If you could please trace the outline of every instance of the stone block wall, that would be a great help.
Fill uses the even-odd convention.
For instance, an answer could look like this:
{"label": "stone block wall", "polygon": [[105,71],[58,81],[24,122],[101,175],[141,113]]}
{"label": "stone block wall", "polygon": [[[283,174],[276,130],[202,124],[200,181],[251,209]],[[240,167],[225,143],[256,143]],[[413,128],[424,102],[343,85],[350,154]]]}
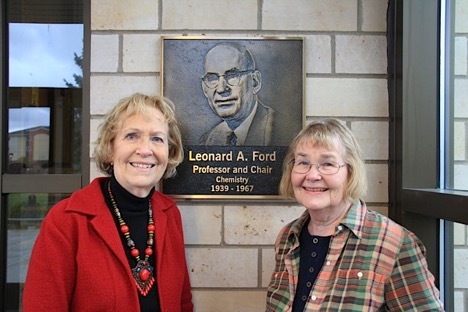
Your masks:
{"label": "stone block wall", "polygon": [[[454,55],[454,86],[453,90],[454,112],[454,148],[453,152],[454,162],[454,188],[464,190],[468,190],[468,149],[467,142],[468,120],[468,2],[463,0],[455,0],[455,30],[454,47],[453,51]],[[454,289],[455,287],[454,300],[455,312],[463,312],[468,311],[468,272],[466,269],[466,264],[468,260],[468,226],[461,224],[455,224],[454,227]]]}
{"label": "stone block wall", "polygon": [[[240,0],[236,1],[216,0],[128,0],[124,1],[100,0],[91,2],[91,39],[90,87],[91,143],[96,139],[97,129],[104,113],[121,98],[136,92],[160,94],[161,37],[188,35],[219,37],[275,37],[288,36],[305,38],[305,110],[307,122],[320,117],[337,117],[347,122],[357,137],[365,156],[370,184],[368,194],[364,199],[370,208],[387,215],[388,203],[388,178],[389,110],[387,89],[386,26],[387,0]],[[188,201],[178,200],[183,217],[187,255],[196,311],[263,311],[266,289],[274,263],[273,245],[276,235],[282,226],[300,215],[304,208],[280,201]],[[98,175],[92,163],[92,179]]]}

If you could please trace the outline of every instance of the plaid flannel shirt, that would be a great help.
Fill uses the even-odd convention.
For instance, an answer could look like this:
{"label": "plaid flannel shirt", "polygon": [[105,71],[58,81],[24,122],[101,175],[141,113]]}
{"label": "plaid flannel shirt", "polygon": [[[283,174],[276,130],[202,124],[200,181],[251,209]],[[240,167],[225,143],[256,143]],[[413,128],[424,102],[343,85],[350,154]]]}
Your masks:
{"label": "plaid flannel shirt", "polygon": [[[356,201],[335,231],[323,266],[311,290],[304,311],[413,311],[445,311],[439,297],[439,292],[434,283],[434,277],[428,270],[423,243],[411,232],[381,214],[367,209],[364,202]],[[301,217],[288,224],[280,232],[275,243],[276,264],[267,293],[266,311],[291,311],[298,279],[300,256],[299,236],[302,228],[311,215],[306,210]]]}

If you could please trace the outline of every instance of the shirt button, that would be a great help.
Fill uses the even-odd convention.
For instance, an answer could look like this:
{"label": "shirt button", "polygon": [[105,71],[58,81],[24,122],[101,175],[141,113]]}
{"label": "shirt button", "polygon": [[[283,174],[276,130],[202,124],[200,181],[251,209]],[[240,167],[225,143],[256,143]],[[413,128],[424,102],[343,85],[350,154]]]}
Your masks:
{"label": "shirt button", "polygon": [[343,226],[342,225],[338,225],[340,226],[337,226],[337,229],[340,233],[343,229]]}
{"label": "shirt button", "polygon": [[315,295],[312,295],[311,298],[314,302],[316,299],[317,299]]}
{"label": "shirt button", "polygon": [[326,265],[330,265],[331,264],[329,260],[328,262],[327,260]]}

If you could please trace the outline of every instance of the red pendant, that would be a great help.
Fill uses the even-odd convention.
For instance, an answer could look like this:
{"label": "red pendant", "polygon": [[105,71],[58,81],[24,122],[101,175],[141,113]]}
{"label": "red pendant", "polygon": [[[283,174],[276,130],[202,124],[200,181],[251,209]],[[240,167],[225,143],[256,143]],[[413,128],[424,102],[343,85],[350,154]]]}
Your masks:
{"label": "red pendant", "polygon": [[154,269],[148,262],[143,260],[139,260],[136,266],[132,270],[133,275],[137,288],[142,295],[146,296],[150,290],[155,280],[154,277]]}
{"label": "red pendant", "polygon": [[148,277],[149,279],[151,273],[146,269],[142,269],[139,274],[140,280],[144,282],[144,281],[148,280]]}

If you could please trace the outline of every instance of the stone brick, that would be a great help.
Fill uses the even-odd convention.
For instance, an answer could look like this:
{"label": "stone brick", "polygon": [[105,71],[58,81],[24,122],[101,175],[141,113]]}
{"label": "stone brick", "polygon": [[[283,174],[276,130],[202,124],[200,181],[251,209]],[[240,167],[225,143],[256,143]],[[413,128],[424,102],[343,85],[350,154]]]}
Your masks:
{"label": "stone brick", "polygon": [[246,290],[234,291],[228,291],[196,290],[192,292],[194,305],[195,307],[195,312],[240,312],[254,312],[263,311],[265,308],[266,292],[261,290],[259,291]]}
{"label": "stone brick", "polygon": [[225,213],[224,229],[225,233],[225,242],[228,244],[234,244],[253,245],[258,244],[262,245],[267,244],[273,244],[280,229],[289,222],[300,216],[305,209],[298,206],[289,206],[285,205],[277,206],[262,206],[250,205],[248,206],[225,206]]}
{"label": "stone brick", "polygon": [[458,223],[453,223],[454,241],[454,245],[458,245],[462,246],[466,244],[466,240],[468,238],[466,237],[467,233],[466,231],[467,227],[466,225]]}
{"label": "stone brick", "polygon": [[305,50],[306,58],[305,57],[306,65],[306,73],[331,73],[331,37],[327,35],[316,35],[312,36],[307,36],[305,44],[306,46]]}
{"label": "stone brick", "polygon": [[163,10],[162,25],[163,29],[227,29],[231,30],[250,29],[257,29],[257,0],[218,1],[214,0],[200,0],[196,1],[186,0],[180,0],[176,1],[170,0],[162,0],[163,4]]}
{"label": "stone brick", "polygon": [[460,118],[467,118],[468,116],[468,81],[465,79],[461,79],[455,78],[454,87],[454,116]]}
{"label": "stone brick", "polygon": [[269,282],[270,282],[273,271],[275,267],[275,255],[274,246],[270,247],[272,248],[266,249],[262,249],[262,275],[261,286],[264,287],[268,287]]}
{"label": "stone brick", "polygon": [[454,165],[454,187],[455,189],[468,190],[468,179],[466,178],[468,175],[468,165],[464,164],[458,164]]}
{"label": "stone brick", "polygon": [[235,288],[244,287],[258,287],[258,250],[245,248],[186,248],[188,267],[192,287],[208,287],[212,288],[227,287]]}
{"label": "stone brick", "polygon": [[121,98],[129,96],[135,92],[139,92],[150,95],[154,95],[159,94],[159,78],[154,75],[148,76],[109,76],[111,75],[102,76],[92,75],[90,81],[90,97],[91,101],[90,106],[90,114],[104,114],[112,107],[117,104]]}
{"label": "stone brick", "polygon": [[468,15],[468,2],[464,0],[455,0],[456,4],[454,5],[455,9],[455,32],[458,33],[467,33],[468,31],[468,18],[466,18]]}
{"label": "stone brick", "polygon": [[466,157],[467,146],[466,145],[466,133],[467,125],[463,122],[454,122],[454,160],[459,161],[467,160]]}
{"label": "stone brick", "polygon": [[158,29],[158,1],[151,1],[129,0],[124,1],[104,0],[97,1],[91,1],[91,30],[154,30]]}
{"label": "stone brick", "polygon": [[123,36],[123,72],[159,72],[161,63],[161,50],[159,36],[150,34],[131,34]]}
{"label": "stone brick", "polygon": [[95,34],[91,36],[91,55],[93,56],[91,59],[91,72],[117,72],[119,64],[119,39],[118,35],[103,35]]}
{"label": "stone brick", "polygon": [[347,116],[374,117],[388,117],[388,104],[387,79],[357,78],[306,78],[306,93],[307,101],[306,112],[307,116],[334,116],[338,117]]}
{"label": "stone brick", "polygon": [[222,220],[222,210],[221,206],[210,205],[196,206],[182,204],[178,204],[179,208],[181,212],[184,230],[185,244],[221,244]]}
{"label": "stone brick", "polygon": [[453,270],[454,284],[454,288],[464,288],[464,289],[468,288],[468,271],[466,268],[466,263],[468,263],[468,249],[463,249],[455,248],[453,257],[454,261]]}
{"label": "stone brick", "polygon": [[454,291],[454,312],[464,312],[466,311],[465,306],[465,295],[466,291]]}
{"label": "stone brick", "polygon": [[467,50],[468,48],[467,43],[468,41],[466,37],[457,37],[455,38],[454,47],[454,71],[455,75],[468,75],[467,70],[468,70],[467,66],[468,54]]}
{"label": "stone brick", "polygon": [[91,161],[90,172],[90,178],[89,182],[90,182],[96,178],[106,176],[98,170],[94,161]]}
{"label": "stone brick", "polygon": [[369,210],[375,211],[385,216],[388,216],[388,206],[382,207],[383,206],[378,206],[366,205]]}
{"label": "stone brick", "polygon": [[90,120],[90,142],[89,157],[92,157],[94,151],[95,143],[98,137],[98,128],[101,123],[102,123],[103,119],[104,118],[97,118],[99,119],[94,118]]}
{"label": "stone brick", "polygon": [[311,0],[291,0],[287,1],[281,0],[263,0],[262,30],[285,30],[308,31],[357,31],[357,0],[337,0],[333,1]]}
{"label": "stone brick", "polygon": [[362,150],[364,159],[369,160],[387,160],[389,155],[388,154],[389,137],[388,124],[387,122],[363,121],[357,122],[351,122],[351,129],[357,140]]}
{"label": "stone brick", "polygon": [[361,30],[365,31],[386,32],[387,22],[387,15],[388,1],[374,0],[362,0],[362,23]]}
{"label": "stone brick", "polygon": [[384,164],[366,164],[366,168],[368,180],[368,188],[367,195],[363,197],[366,202],[388,202],[388,165]]}
{"label": "stone brick", "polygon": [[[468,225],[463,224],[454,222],[454,226],[462,226],[460,227],[464,228],[464,232],[465,236],[464,236],[466,240],[463,244],[466,245],[468,245]],[[456,242],[453,243],[456,244]],[[458,234],[453,234],[456,235]],[[468,246],[463,246],[466,247]]]}
{"label": "stone brick", "polygon": [[386,50],[387,44],[385,36],[371,36],[367,35],[363,36],[338,35],[336,38],[336,73],[343,73],[376,74],[387,74],[387,55]]}

